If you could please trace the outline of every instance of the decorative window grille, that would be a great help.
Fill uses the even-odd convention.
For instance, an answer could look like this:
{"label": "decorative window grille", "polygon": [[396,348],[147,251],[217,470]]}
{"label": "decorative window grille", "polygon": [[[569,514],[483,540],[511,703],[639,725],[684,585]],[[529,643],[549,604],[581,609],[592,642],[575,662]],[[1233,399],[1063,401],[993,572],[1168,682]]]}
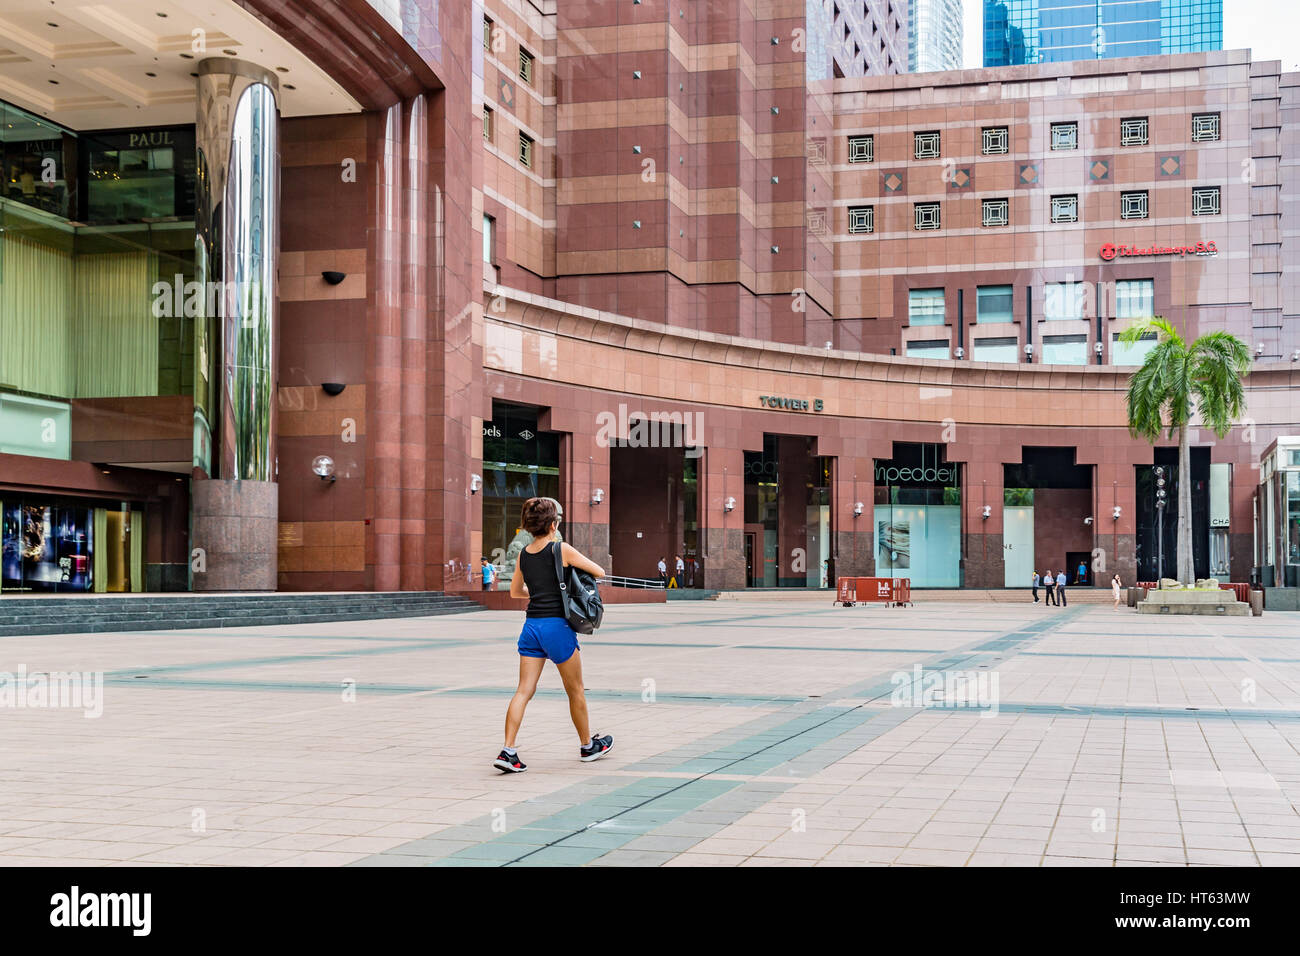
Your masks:
{"label": "decorative window grille", "polygon": [[1051,223],[1069,223],[1078,221],[1078,195],[1051,196]]}
{"label": "decorative window grille", "polygon": [[874,135],[850,136],[848,141],[849,149],[849,163],[874,163]]}
{"label": "decorative window grille", "polygon": [[531,84],[533,80],[533,69],[534,57],[521,47],[519,54],[519,77],[526,83]]}
{"label": "decorative window grille", "polygon": [[521,132],[519,135],[519,160],[522,165],[531,169],[533,161],[533,150],[534,142],[532,138]]}
{"label": "decorative window grille", "polygon": [[492,142],[494,134],[494,117],[492,109],[485,106],[483,109],[483,137],[485,141]]}
{"label": "decorative window grille", "polygon": [[1009,203],[1008,199],[986,199],[982,201],[982,226],[987,227],[996,227],[1009,225]]}
{"label": "decorative window grille", "polygon": [[1148,191],[1143,191],[1121,192],[1121,219],[1148,219]]}
{"label": "decorative window grille", "polygon": [[849,234],[855,234],[874,233],[874,206],[862,206],[860,207],[850,207],[848,211],[849,215]]}
{"label": "decorative window grille", "polygon": [[1051,150],[1073,150],[1078,148],[1078,122],[1051,123]]}
{"label": "decorative window grille", "polygon": [[914,207],[914,227],[916,231],[932,231],[939,230],[941,225],[940,212],[940,205],[937,201],[929,203],[917,203]]}
{"label": "decorative window grille", "polygon": [[1220,187],[1202,187],[1193,189],[1192,215],[1199,216],[1219,215],[1221,211],[1220,204]]}
{"label": "decorative window grille", "polygon": [[991,127],[982,129],[983,139],[983,155],[1005,154],[1009,152],[1009,129],[1005,127]]}
{"label": "decorative window grille", "polygon": [[940,157],[940,131],[928,131],[914,133],[914,159],[936,158]]}
{"label": "decorative window grille", "polygon": [[1121,146],[1140,146],[1148,144],[1149,136],[1149,126],[1147,117],[1129,118],[1121,120]]}

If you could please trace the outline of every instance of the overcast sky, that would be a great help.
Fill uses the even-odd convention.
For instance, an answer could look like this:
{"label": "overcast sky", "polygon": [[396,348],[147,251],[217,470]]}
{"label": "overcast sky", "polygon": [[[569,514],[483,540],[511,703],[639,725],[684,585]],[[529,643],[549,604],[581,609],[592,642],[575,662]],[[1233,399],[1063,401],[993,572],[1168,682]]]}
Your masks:
{"label": "overcast sky", "polygon": [[[1254,60],[1281,60],[1284,71],[1300,71],[1300,3],[1295,0],[1224,0],[1224,49],[1251,48]],[[982,12],[985,0],[964,0],[964,66],[969,68],[982,66]]]}

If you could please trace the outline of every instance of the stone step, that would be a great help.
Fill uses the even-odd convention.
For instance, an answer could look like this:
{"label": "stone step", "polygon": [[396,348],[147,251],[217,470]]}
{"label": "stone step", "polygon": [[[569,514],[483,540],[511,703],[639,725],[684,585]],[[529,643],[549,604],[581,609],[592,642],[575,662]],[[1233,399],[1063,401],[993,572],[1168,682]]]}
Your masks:
{"label": "stone step", "polygon": [[350,592],[343,594],[230,595],[158,598],[154,597],[92,598],[26,598],[0,602],[0,636],[215,628],[435,616],[481,610],[477,603],[459,595],[437,592]]}

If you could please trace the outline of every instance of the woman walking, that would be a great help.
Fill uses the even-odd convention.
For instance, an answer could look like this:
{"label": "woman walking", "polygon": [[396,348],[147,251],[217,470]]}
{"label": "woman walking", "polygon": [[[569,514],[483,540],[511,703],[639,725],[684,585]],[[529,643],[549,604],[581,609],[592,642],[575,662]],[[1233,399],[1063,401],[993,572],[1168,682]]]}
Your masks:
{"label": "woman walking", "polygon": [[1118,573],[1113,575],[1111,584],[1112,588],[1115,610],[1120,608],[1122,585],[1121,579]]}
{"label": "woman walking", "polygon": [[523,504],[521,525],[535,539],[520,552],[510,587],[511,597],[529,599],[524,626],[517,644],[520,664],[518,687],[507,709],[504,746],[492,765],[503,772],[516,773],[527,770],[516,749],[516,737],[527,705],[534,693],[546,660],[555,662],[569,700],[570,715],[580,740],[580,761],[591,762],[605,755],[612,747],[613,737],[591,734],[577,636],[565,617],[564,605],[555,568],[554,549],[559,548],[564,566],[575,566],[601,579],[605,571],[568,544],[558,542],[559,509],[555,500],[536,496]]}

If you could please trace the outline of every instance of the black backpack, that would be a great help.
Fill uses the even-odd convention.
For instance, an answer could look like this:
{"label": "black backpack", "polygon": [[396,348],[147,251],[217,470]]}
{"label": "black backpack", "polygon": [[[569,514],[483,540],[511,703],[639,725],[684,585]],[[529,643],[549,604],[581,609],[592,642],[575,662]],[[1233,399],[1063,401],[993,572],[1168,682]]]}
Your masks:
{"label": "black backpack", "polygon": [[563,565],[560,543],[553,545],[555,567],[566,619],[575,632],[586,635],[591,634],[600,627],[603,616],[603,602],[594,576],[576,567]]}

